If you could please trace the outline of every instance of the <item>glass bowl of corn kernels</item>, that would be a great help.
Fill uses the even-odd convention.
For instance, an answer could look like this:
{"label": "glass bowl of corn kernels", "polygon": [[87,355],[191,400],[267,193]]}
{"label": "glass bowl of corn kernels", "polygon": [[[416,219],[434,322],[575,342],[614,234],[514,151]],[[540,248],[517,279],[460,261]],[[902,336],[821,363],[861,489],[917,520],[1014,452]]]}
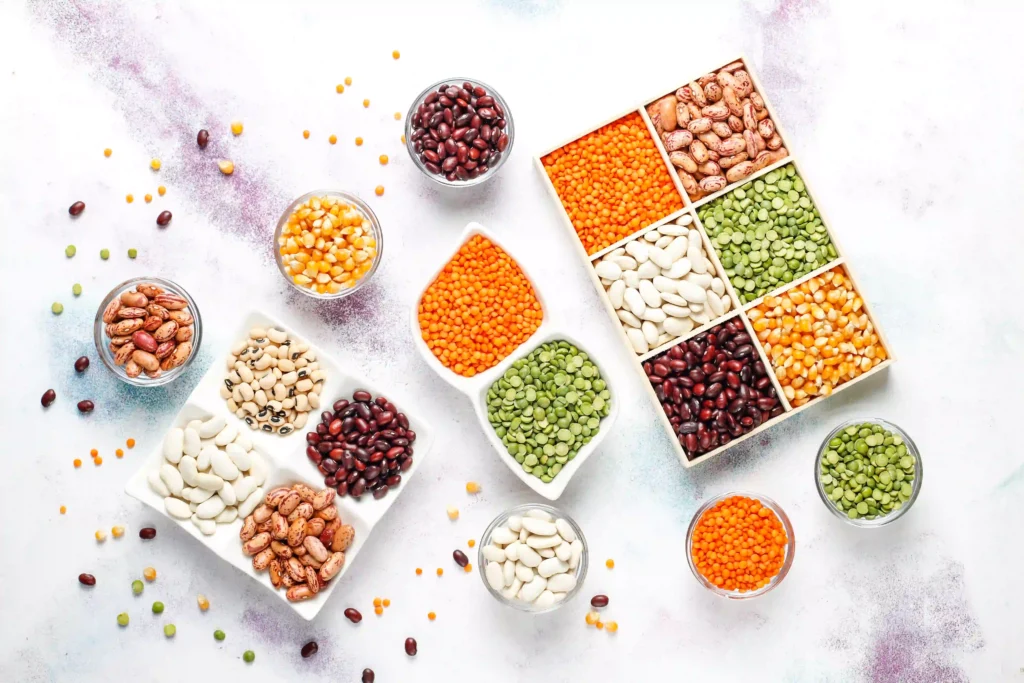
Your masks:
{"label": "glass bowl of corn kernels", "polygon": [[278,221],[274,237],[275,259],[281,273],[290,286],[308,296],[320,299],[336,299],[351,295],[370,281],[377,270],[383,254],[383,236],[379,221],[369,206],[354,194],[333,190],[315,190],[302,195],[289,204]]}

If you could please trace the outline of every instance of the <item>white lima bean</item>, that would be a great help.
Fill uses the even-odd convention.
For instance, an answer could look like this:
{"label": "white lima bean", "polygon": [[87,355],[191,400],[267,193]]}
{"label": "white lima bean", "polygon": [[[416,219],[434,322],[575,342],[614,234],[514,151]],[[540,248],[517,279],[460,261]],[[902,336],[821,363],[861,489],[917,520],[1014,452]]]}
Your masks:
{"label": "white lima bean", "polygon": [[638,355],[643,355],[727,314],[732,307],[732,299],[723,280],[718,276],[703,240],[690,214],[685,213],[674,221],[649,230],[601,258],[594,266],[631,346]]}
{"label": "white lima bean", "polygon": [[482,546],[481,551],[485,579],[492,590],[510,601],[527,604],[532,609],[546,609],[562,601],[577,585],[577,572],[583,549],[582,542],[569,520],[552,515],[543,508],[529,508],[522,514],[513,515],[493,530]]}

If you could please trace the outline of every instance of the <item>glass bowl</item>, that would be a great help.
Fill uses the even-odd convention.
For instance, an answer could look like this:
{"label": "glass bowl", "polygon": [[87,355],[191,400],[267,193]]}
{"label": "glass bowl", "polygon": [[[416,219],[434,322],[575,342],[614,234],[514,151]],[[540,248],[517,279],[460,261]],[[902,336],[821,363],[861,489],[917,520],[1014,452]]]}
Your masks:
{"label": "glass bowl", "polygon": [[[748,599],[761,596],[777,587],[787,575],[793,563],[795,552],[795,540],[793,528],[789,518],[780,506],[773,500],[763,495],[741,491],[733,491],[721,495],[707,502],[696,511],[687,530],[686,543],[686,555],[689,566],[696,579],[706,588],[717,595],[736,600]],[[758,590],[748,591],[725,590],[715,585],[700,573],[694,563],[692,555],[693,535],[699,519],[717,503],[734,496],[740,496],[755,499],[775,514],[782,524],[787,536],[787,542],[784,561],[778,574],[772,578],[768,584]]]}
{"label": "glass bowl", "polygon": [[[202,338],[202,320],[198,306],[188,292],[181,286],[171,281],[156,277],[140,277],[131,279],[119,284],[108,293],[100,305],[94,320],[94,340],[97,351],[104,365],[121,380],[131,385],[148,387],[165,385],[181,375],[197,356]],[[194,317],[192,343],[192,350],[188,358],[179,366],[170,370],[161,372],[158,378],[150,378],[143,373],[134,378],[127,375],[124,367],[116,364],[113,353],[110,349],[110,339],[105,332],[106,324],[102,321],[103,312],[110,303],[124,292],[138,285],[148,283],[155,284],[170,293],[177,294],[188,301],[188,310]]]}
{"label": "glass bowl", "polygon": [[[891,523],[905,514],[913,505],[921,490],[923,475],[923,464],[917,446],[907,433],[898,426],[881,418],[868,417],[849,420],[840,424],[827,435],[819,448],[814,467],[815,486],[823,503],[837,517],[854,526],[865,528],[876,528]],[[878,516],[873,519],[867,519],[862,517],[850,518],[848,514],[836,507],[825,490],[819,474],[822,460],[830,449],[828,444],[842,431],[849,427],[866,423],[876,424],[902,439],[908,454],[916,460],[914,477],[911,481],[912,489],[909,499],[898,508],[883,516]]]}
{"label": "glass bowl", "polygon": [[[351,295],[367,284],[374,276],[382,260],[384,247],[382,229],[378,219],[370,207],[356,195],[344,191],[332,190],[316,190],[306,193],[291,202],[281,215],[274,232],[273,243],[274,256],[280,273],[290,287],[309,297],[325,300],[338,299]],[[297,207],[311,198],[324,196],[340,199],[356,207],[369,222],[376,244],[376,253],[370,268],[353,286],[332,294],[321,294],[295,283],[292,278],[286,271],[284,261],[280,252],[279,240],[291,214],[295,211]]]}
{"label": "glass bowl", "polygon": [[[448,187],[468,187],[482,183],[494,176],[507,160],[513,148],[515,137],[513,116],[504,98],[491,86],[479,80],[461,77],[453,77],[436,82],[425,89],[415,98],[406,117],[405,130],[406,148],[414,164],[422,173],[433,181]],[[417,109],[429,94],[444,85],[452,85],[460,88],[465,82],[484,88],[489,96],[493,97],[496,102],[503,110],[506,123],[505,132],[508,136],[508,144],[495,166],[489,166],[488,172],[466,180],[448,180],[445,175],[431,173],[426,167],[415,148],[415,142],[412,136]]]}
{"label": "glass bowl", "polygon": [[[542,504],[524,504],[508,509],[493,520],[482,535],[478,548],[478,570],[487,591],[497,600],[503,604],[521,611],[537,614],[553,611],[570,602],[581,591],[586,575],[588,566],[589,548],[585,537],[579,525],[569,516],[557,508]],[[557,519],[564,519],[571,526],[577,537],[582,542],[583,548],[575,574],[577,581],[576,586],[560,601],[546,607],[538,607],[520,600],[507,598],[499,591],[494,590],[487,581],[485,571],[488,562],[483,554],[483,548],[489,544],[492,533],[514,515],[521,516],[530,510],[543,510]]]}

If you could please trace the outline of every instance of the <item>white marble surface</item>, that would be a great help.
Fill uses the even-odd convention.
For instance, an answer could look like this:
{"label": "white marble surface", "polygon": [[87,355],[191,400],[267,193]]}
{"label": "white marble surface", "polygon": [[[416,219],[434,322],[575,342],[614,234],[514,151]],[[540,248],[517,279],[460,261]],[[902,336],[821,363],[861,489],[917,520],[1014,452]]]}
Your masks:
{"label": "white marble surface", "polygon": [[[5,389],[1,395],[6,559],[0,565],[0,679],[7,681],[181,680],[186,672],[264,680],[356,680],[364,666],[375,668],[378,681],[437,681],[485,675],[495,681],[737,680],[922,682],[1019,680],[1024,661],[1019,590],[1024,472],[1019,437],[1024,336],[1012,303],[1021,290],[1022,81],[1018,7],[1011,3],[607,2],[600,0],[480,0],[476,2],[15,2],[0,3],[0,292]],[[751,59],[900,359],[892,369],[700,468],[683,470],[671,450],[531,165],[529,155],[742,51]],[[259,302],[376,382],[417,397],[437,429],[436,450],[381,525],[319,619],[306,624],[257,586],[122,493],[124,483],[252,303]],[[617,427],[559,501],[588,533],[593,564],[581,600],[545,617],[515,614],[491,601],[476,574],[457,573],[450,557],[506,506],[537,499],[498,461],[480,431],[470,403],[433,374],[413,351],[406,322],[416,291],[470,219],[490,225],[539,276],[554,309],[622,381]],[[270,259],[269,234],[285,202],[312,187],[345,187],[368,197],[386,227],[386,258],[373,285],[351,301],[318,307],[286,290]],[[471,75],[498,86],[515,113],[519,139],[499,178],[476,190],[443,195],[416,172],[400,145],[401,124],[392,119],[425,84],[449,75]],[[199,302],[207,326],[201,360],[167,390],[131,391],[107,374],[93,353],[90,322],[101,297],[117,282],[142,273],[166,276],[186,286]],[[838,523],[817,499],[812,480],[812,454],[831,424],[855,415],[883,415],[908,429],[922,449],[927,476],[916,508],[892,528],[866,533]],[[735,487],[762,492],[780,501],[794,520],[798,549],[792,573],[778,590],[756,602],[732,603],[705,593],[685,568],[684,529],[700,501]],[[585,628],[586,596],[609,593],[607,616],[622,625],[616,636]],[[160,577],[135,599],[129,585],[150,564]],[[127,537],[96,545],[93,530],[126,524]],[[208,159],[223,154],[236,161],[236,174],[224,179]],[[194,133],[205,125],[215,136],[205,156],[195,150]],[[321,643],[316,659],[300,660],[298,647],[312,637]],[[82,353],[95,357],[88,374],[76,377],[71,362]],[[86,396],[97,401],[95,414],[79,417],[73,403]],[[371,614],[375,594],[394,601],[382,619]],[[153,218],[164,207],[175,213],[169,229],[158,231]],[[245,135],[232,140],[225,130],[233,117],[245,120]],[[419,657],[406,658],[401,643],[410,634],[419,640]],[[37,398],[52,385],[60,398],[44,412]],[[366,615],[356,628],[340,614],[351,604]],[[131,435],[140,443],[121,461],[112,454]],[[169,192],[149,206],[141,198],[162,182]],[[153,522],[158,539],[143,545],[136,531]],[[71,222],[65,208],[81,198],[89,208]],[[85,570],[100,580],[90,591],[75,580]],[[448,20],[475,36],[448,38]],[[332,86],[350,74],[355,84],[340,96]],[[469,498],[462,487],[472,478],[484,492]],[[200,591],[213,603],[204,615],[195,606]],[[171,642],[159,630],[164,621],[178,625]],[[88,461],[92,446],[106,459],[99,469]],[[148,613],[157,598],[168,606],[161,618]],[[444,514],[449,503],[463,511],[454,524]],[[120,611],[131,612],[130,628],[115,626]],[[158,175],[146,168],[152,155],[164,160]],[[252,666],[239,659],[246,648],[258,653]],[[66,307],[60,318],[48,312],[55,299]]]}

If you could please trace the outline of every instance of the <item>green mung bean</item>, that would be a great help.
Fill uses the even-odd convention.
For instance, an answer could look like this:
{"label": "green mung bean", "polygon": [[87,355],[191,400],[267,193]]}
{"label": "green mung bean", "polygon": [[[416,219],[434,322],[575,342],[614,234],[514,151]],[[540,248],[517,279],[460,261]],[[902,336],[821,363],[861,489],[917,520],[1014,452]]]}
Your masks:
{"label": "green mung bean", "polygon": [[726,274],[744,303],[752,301],[827,264],[838,255],[822,220],[794,166],[790,164],[745,184],[699,209],[698,215],[719,255]]}
{"label": "green mung bean", "polygon": [[910,454],[902,438],[878,424],[863,423],[845,428],[829,441],[822,456],[818,476],[826,496],[835,507],[852,519],[882,517],[900,508],[912,497],[916,470],[916,457]]}
{"label": "green mung bean", "polygon": [[528,472],[548,484],[599,431],[601,419],[610,414],[611,394],[597,367],[587,354],[566,341],[553,341],[541,345],[525,357],[515,361],[489,389],[486,397],[488,419],[511,456]]}

